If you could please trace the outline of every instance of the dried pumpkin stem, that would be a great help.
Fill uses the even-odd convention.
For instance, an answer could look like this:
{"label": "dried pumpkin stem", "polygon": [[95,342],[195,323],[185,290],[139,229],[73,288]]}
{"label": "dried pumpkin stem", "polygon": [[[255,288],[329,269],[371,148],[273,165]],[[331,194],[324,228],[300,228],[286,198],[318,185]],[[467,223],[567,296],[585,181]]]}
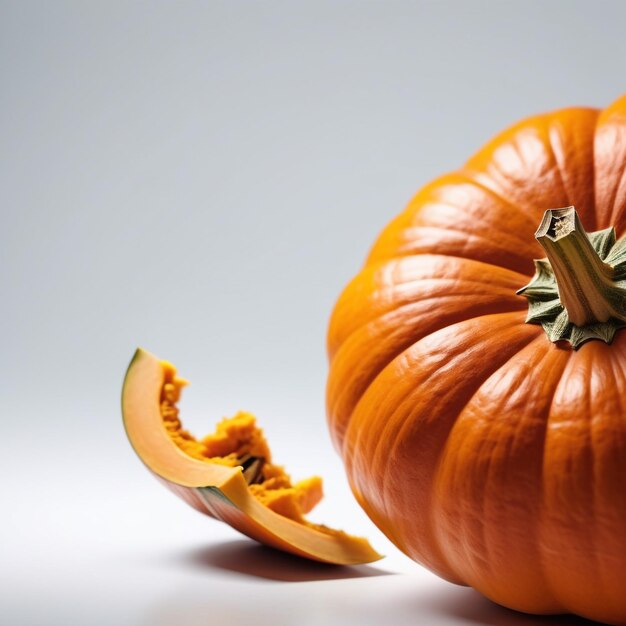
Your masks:
{"label": "dried pumpkin stem", "polygon": [[583,227],[575,208],[571,207],[547,210],[535,236],[545,251],[557,282],[559,299],[566,311],[570,322],[578,326],[583,326],[606,322],[610,319],[626,320],[626,290],[614,281],[614,268],[600,258]]}

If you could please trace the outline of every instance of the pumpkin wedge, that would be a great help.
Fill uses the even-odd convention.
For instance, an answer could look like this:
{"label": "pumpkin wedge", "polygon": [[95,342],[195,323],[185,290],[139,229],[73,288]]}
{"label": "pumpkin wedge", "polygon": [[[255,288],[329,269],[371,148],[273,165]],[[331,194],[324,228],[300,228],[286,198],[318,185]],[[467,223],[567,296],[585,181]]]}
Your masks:
{"label": "pumpkin wedge", "polygon": [[293,484],[282,467],[272,464],[268,445],[253,416],[242,412],[219,423],[215,433],[198,441],[181,427],[176,404],[185,381],[177,376],[175,367],[138,348],[127,370],[122,393],[122,409],[124,425],[132,447],[149,470],[166,486],[198,511],[225,522],[249,537],[269,546],[317,561],[346,565],[370,562],[382,558],[365,539],[310,522],[304,517],[322,497],[321,478],[315,477]]}

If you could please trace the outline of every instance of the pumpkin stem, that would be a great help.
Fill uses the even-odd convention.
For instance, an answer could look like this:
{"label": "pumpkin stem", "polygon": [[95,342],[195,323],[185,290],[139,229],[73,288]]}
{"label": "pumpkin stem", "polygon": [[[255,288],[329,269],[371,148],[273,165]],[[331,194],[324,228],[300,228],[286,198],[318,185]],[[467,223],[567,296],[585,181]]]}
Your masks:
{"label": "pumpkin stem", "polygon": [[616,241],[615,229],[611,228],[587,234],[574,207],[546,210],[535,236],[547,254],[547,258],[535,260],[536,273],[530,283],[517,292],[528,299],[529,307],[526,323],[541,324],[551,341],[568,341],[575,349],[590,339],[598,339],[610,344],[617,330],[626,326],[626,237]]}
{"label": "pumpkin stem", "polygon": [[578,326],[583,326],[607,321],[611,318],[626,320],[625,293],[623,287],[617,287],[613,279],[614,269],[602,260],[594,248],[584,228],[574,207],[547,210],[535,235],[537,240],[545,250],[556,279],[559,298],[569,317],[569,321]]}

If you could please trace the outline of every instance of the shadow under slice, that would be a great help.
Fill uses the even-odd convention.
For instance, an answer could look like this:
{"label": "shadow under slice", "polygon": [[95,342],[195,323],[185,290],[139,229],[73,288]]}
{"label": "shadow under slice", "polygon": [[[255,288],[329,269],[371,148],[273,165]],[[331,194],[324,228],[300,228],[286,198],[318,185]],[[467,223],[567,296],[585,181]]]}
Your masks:
{"label": "shadow under slice", "polygon": [[285,582],[302,582],[366,577],[388,575],[393,573],[367,565],[355,565],[351,566],[327,564],[310,560],[283,552],[245,539],[241,539],[193,549],[175,558],[177,562],[196,568],[230,571],[252,577]]}

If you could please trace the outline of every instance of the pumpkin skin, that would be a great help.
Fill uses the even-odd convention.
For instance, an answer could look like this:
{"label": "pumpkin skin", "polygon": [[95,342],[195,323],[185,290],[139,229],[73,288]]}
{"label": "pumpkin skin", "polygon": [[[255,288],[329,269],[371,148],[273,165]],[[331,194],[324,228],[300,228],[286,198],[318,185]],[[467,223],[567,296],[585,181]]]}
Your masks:
{"label": "pumpkin skin", "polygon": [[619,330],[611,345],[591,340],[575,350],[563,342],[551,343],[541,326],[525,323],[529,303],[515,292],[534,274],[533,260],[546,255],[533,236],[546,209],[575,205],[588,232],[614,226],[619,238],[626,231],[626,95],[606,109],[570,108],[525,119],[491,140],[461,168],[426,185],[380,234],[359,274],[346,286],[333,311],[328,333],[327,419],[333,442],[344,461],[353,492],[371,519],[407,555],[451,582],[469,585],[503,606],[535,614],[571,613],[612,624],[626,624],[626,333]]}
{"label": "pumpkin skin", "polygon": [[[132,359],[125,376],[122,394],[122,416],[127,436],[135,452],[152,474],[166,487],[199,512],[222,521],[249,537],[272,547],[320,562],[345,565],[353,565],[381,559],[365,539],[306,521],[302,515],[313,508],[321,496],[321,480],[315,477],[285,489],[284,480],[265,490],[265,485],[247,483],[237,450],[243,446],[250,450],[262,451],[267,467],[270,463],[269,449],[251,414],[241,414],[225,420],[229,425],[199,442],[182,428],[176,407],[185,381],[177,376],[174,366],[139,348]],[[272,471],[273,480],[285,472],[275,466]],[[262,498],[255,497],[253,490],[259,486]],[[206,448],[207,442],[213,451],[209,454]],[[224,464],[232,454],[238,455]]]}

